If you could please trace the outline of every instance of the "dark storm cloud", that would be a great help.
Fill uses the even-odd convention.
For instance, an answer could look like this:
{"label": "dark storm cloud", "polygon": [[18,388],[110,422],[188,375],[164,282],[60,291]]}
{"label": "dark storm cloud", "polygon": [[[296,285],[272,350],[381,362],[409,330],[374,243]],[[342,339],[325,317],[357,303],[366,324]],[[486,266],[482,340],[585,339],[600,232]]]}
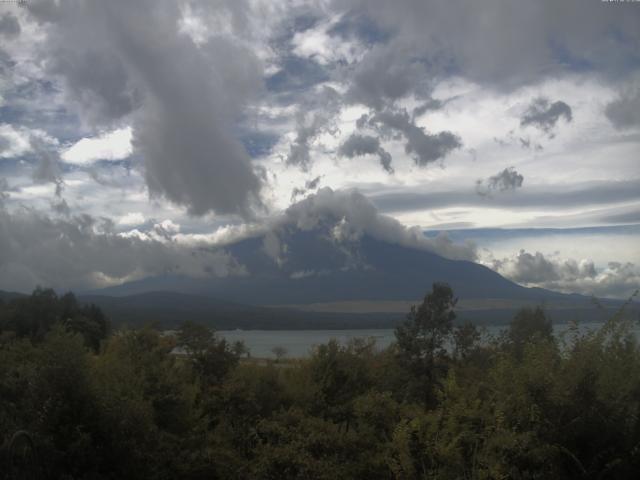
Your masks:
{"label": "dark storm cloud", "polygon": [[381,166],[389,173],[393,173],[393,169],[391,165],[392,159],[391,155],[381,147],[380,142],[378,138],[366,135],[353,134],[339,147],[339,154],[350,158],[370,154],[378,155]]}
{"label": "dark storm cloud", "polygon": [[11,13],[6,13],[0,16],[0,35],[10,39],[16,37],[20,34],[21,30],[20,25],[17,18]]}
{"label": "dark storm cloud", "polygon": [[[570,71],[597,71],[611,78],[618,78],[634,69],[640,59],[640,9],[631,2],[612,5],[608,2],[575,0],[545,0],[514,3],[508,0],[464,0],[453,2],[445,0],[400,0],[392,2],[385,0],[335,0],[335,9],[346,11],[357,11],[367,15],[382,31],[389,32],[393,46],[384,54],[388,59],[376,61],[382,66],[393,61],[394,57],[406,57],[403,52],[407,45],[411,46],[411,59],[418,59],[428,65],[428,73],[432,78],[453,74],[496,88],[512,89],[524,84],[531,84],[549,75]],[[384,71],[377,69],[373,72],[384,76]]]}
{"label": "dark storm cloud", "polygon": [[478,180],[476,183],[476,190],[479,195],[484,196],[490,195],[494,192],[502,192],[513,191],[522,186],[524,180],[524,176],[520,174],[513,167],[509,167],[493,176],[492,176],[485,180]]}
{"label": "dark storm cloud", "polygon": [[350,158],[363,155],[376,153],[380,147],[380,142],[376,137],[353,134],[343,143],[339,149],[339,153]]}
{"label": "dark storm cloud", "polygon": [[[236,213],[247,215],[258,197],[261,183],[242,144],[233,136],[233,128],[246,101],[261,88],[261,67],[255,55],[245,47],[224,37],[213,37],[203,45],[197,45],[186,35],[179,31],[180,5],[168,0],[131,2],[117,0],[106,2],[29,2],[28,7],[34,17],[47,26],[49,34],[45,55],[50,59],[48,69],[64,80],[65,92],[89,121],[96,124],[116,124],[128,118],[133,122],[134,149],[144,157],[145,175],[150,192],[187,207],[191,213],[199,215],[212,211],[223,214]],[[230,2],[217,5],[218,11],[228,8],[231,17],[242,23],[241,5]]]}
{"label": "dark storm cloud", "polygon": [[[640,201],[640,180],[624,180],[581,183],[571,187],[561,186],[535,187],[531,186],[515,195],[497,195],[491,198],[491,206],[513,209],[541,208],[564,209],[575,207],[583,208],[591,206]],[[376,206],[383,212],[399,212],[424,210],[453,207],[486,207],[488,203],[473,191],[417,192],[400,192],[378,193],[372,191],[369,196]]]}
{"label": "dark storm cloud", "polygon": [[376,110],[380,110],[386,106],[414,91],[427,78],[423,62],[415,60],[409,48],[396,47],[395,43],[390,45],[378,45],[368,52],[363,61],[358,64],[352,78],[351,87],[347,94],[347,101],[364,104]]}
{"label": "dark storm cloud", "polygon": [[49,68],[53,74],[63,76],[65,80],[66,91],[70,99],[81,109],[80,114],[90,123],[100,125],[115,123],[126,115],[130,114],[141,100],[140,91],[133,86],[125,65],[117,54],[108,50],[100,51],[73,51],[76,49],[60,50],[49,62]]}
{"label": "dark storm cloud", "polygon": [[607,117],[616,128],[621,129],[636,127],[640,125],[640,86],[631,91],[625,92],[617,99],[607,105],[605,109],[605,113]]}
{"label": "dark storm cloud", "polygon": [[407,154],[412,155],[417,166],[425,166],[430,163],[442,159],[452,151],[462,146],[461,139],[453,133],[446,131],[435,134],[430,134],[413,122],[405,109],[391,110],[387,109],[376,113],[365,120],[367,124],[379,130],[382,135],[390,136],[398,132],[406,138],[405,150]]}
{"label": "dark storm cloud", "polygon": [[551,134],[555,126],[560,118],[564,118],[568,122],[572,121],[572,108],[564,102],[560,101],[556,101],[552,103],[546,98],[540,97],[533,100],[522,117],[520,123],[521,127],[530,125],[540,129],[546,133]]}

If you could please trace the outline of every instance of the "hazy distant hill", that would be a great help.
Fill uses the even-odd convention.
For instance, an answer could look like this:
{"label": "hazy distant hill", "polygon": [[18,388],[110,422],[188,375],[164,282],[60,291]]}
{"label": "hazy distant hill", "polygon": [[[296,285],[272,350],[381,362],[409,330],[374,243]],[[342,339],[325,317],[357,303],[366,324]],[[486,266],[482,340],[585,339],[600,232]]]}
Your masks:
{"label": "hazy distant hill", "polygon": [[[113,296],[89,294],[78,296],[80,302],[96,304],[106,313],[116,328],[124,326],[137,327],[148,325],[164,329],[176,328],[182,321],[189,320],[205,324],[219,330],[230,329],[261,329],[266,330],[323,329],[392,328],[405,317],[411,305],[419,302],[420,298],[410,301],[372,301],[323,303],[292,305],[285,307],[266,307],[229,302],[205,296],[165,291],[157,291],[123,296]],[[478,324],[507,324],[519,307],[536,303],[529,300],[501,300],[497,299],[469,300],[462,299],[457,307],[458,321],[470,320]],[[610,317],[621,302],[606,302],[607,308],[601,309],[585,303],[555,301],[544,303],[552,320],[563,322],[575,319],[582,321],[601,321]],[[0,299],[7,301],[25,295],[17,293],[0,291]]]}
{"label": "hazy distant hill", "polygon": [[375,314],[350,314],[326,312],[309,312],[293,309],[261,307],[234,303],[197,295],[163,291],[116,297],[100,295],[82,295],[78,298],[83,302],[96,304],[104,311],[116,326],[125,326],[135,327],[149,324],[161,328],[176,328],[182,321],[189,320],[208,325],[217,329],[332,329],[355,328],[388,328],[396,324],[404,315],[400,314],[379,313]]}
{"label": "hazy distant hill", "polygon": [[24,296],[24,294],[16,292],[12,292],[4,291],[0,290],[0,301],[8,302],[8,301]]}

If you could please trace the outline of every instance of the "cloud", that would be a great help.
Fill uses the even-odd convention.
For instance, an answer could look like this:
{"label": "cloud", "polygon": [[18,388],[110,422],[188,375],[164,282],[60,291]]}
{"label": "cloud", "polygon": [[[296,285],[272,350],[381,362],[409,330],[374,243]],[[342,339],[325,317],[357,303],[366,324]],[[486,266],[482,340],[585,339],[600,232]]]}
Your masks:
{"label": "cloud", "polygon": [[522,186],[524,180],[524,176],[520,174],[513,167],[509,167],[493,176],[492,176],[485,180],[477,180],[476,185],[476,190],[479,195],[484,196],[490,195],[494,192],[501,192],[514,191]]}
{"label": "cloud", "polygon": [[287,249],[286,244],[282,243],[277,235],[272,231],[267,231],[265,235],[264,234],[262,249],[266,254],[270,258],[280,267],[284,262],[284,256],[286,255]]}
{"label": "cloud", "polygon": [[341,106],[339,93],[329,86],[322,86],[318,94],[313,96],[313,100],[302,104],[298,110],[296,117],[296,135],[294,140],[291,144],[286,159],[286,164],[300,167],[303,171],[307,171],[313,162],[310,154],[312,142],[322,133],[327,132],[332,133],[336,131],[335,118]]}
{"label": "cloud", "polygon": [[0,125],[0,158],[11,158],[20,156],[31,151],[32,150],[30,138],[30,132],[23,128],[19,128],[10,124],[4,123]]}
{"label": "cloud", "polygon": [[483,262],[502,275],[518,283],[528,286],[535,286],[568,293],[579,293],[587,295],[591,295],[622,298],[630,296],[640,285],[640,268],[632,263],[609,262],[605,268],[597,269],[592,261],[586,259],[578,260],[561,258],[557,255],[545,255],[540,252],[530,253],[521,249],[516,255],[499,259],[487,258]]}
{"label": "cloud", "polygon": [[[578,208],[584,209],[591,206],[611,205],[623,203],[640,202],[640,180],[630,179],[631,180],[582,182],[570,184],[548,185],[530,185],[516,195],[497,195],[492,200],[492,205],[508,208],[512,210],[549,208],[555,210]],[[376,189],[369,197],[382,212],[401,212],[454,207],[456,206],[481,207],[486,205],[475,191],[437,191],[427,192],[404,189],[400,191]]]}
{"label": "cloud", "polygon": [[379,139],[375,137],[357,134],[353,134],[339,147],[339,154],[347,157],[352,158],[369,154],[373,154],[378,155],[381,166],[389,173],[393,173],[393,168],[391,167],[392,157],[388,152],[381,147]]}
{"label": "cloud", "polygon": [[428,76],[423,62],[412,54],[412,49],[408,46],[393,42],[389,44],[376,45],[368,51],[353,73],[349,90],[346,96],[351,103],[361,103],[376,110],[382,110],[391,105],[396,101],[407,96],[418,88],[423,81],[428,80]]}
{"label": "cloud", "polygon": [[[194,216],[210,212],[247,215],[258,200],[261,183],[244,148],[234,134],[235,123],[239,120],[246,102],[256,94],[262,86],[260,62],[249,48],[225,36],[213,36],[200,45],[181,31],[179,21],[183,15],[179,4],[168,0],[145,0],[134,3],[115,0],[108,2],[91,3],[61,2],[29,2],[27,7],[35,19],[44,25],[47,37],[43,45],[49,71],[63,80],[65,93],[85,119],[93,124],[107,126],[127,120],[132,121],[133,147],[144,159],[145,177],[151,194],[164,197],[177,204],[185,206]],[[210,14],[223,16],[242,7],[222,2]]]}
{"label": "cloud", "polygon": [[153,226],[156,231],[147,235],[122,235],[114,232],[112,222],[83,215],[60,219],[52,219],[34,210],[23,207],[13,212],[0,208],[0,289],[24,291],[31,291],[36,285],[51,286],[61,289],[78,289],[97,288],[162,274],[173,274],[197,277],[220,276],[243,273],[242,268],[223,250],[213,248],[209,245],[184,245],[166,238],[168,225]]}
{"label": "cloud", "polygon": [[323,176],[318,176],[310,180],[307,180],[303,188],[296,187],[292,190],[291,201],[295,201],[299,196],[302,196],[309,191],[316,190],[318,187]]}
{"label": "cloud", "polygon": [[52,202],[51,207],[54,212],[58,214],[63,216],[68,217],[71,215],[71,210],[68,204],[65,199],[60,199],[60,201],[56,202]]}
{"label": "cloud", "polygon": [[429,111],[434,111],[438,110],[442,108],[452,99],[448,99],[447,101],[443,101],[436,99],[430,98],[414,109],[412,113],[414,118],[422,115]]}
{"label": "cloud", "polygon": [[406,138],[405,152],[413,156],[414,162],[419,166],[423,166],[441,159],[445,157],[452,151],[462,146],[461,139],[453,133],[446,131],[435,134],[429,134],[421,127],[416,125],[411,119],[406,109],[393,110],[387,109],[364,118],[359,121],[360,125],[366,124],[375,128],[384,136],[391,136],[395,131],[400,133]]}
{"label": "cloud", "polygon": [[143,214],[139,212],[129,212],[118,219],[117,222],[120,225],[131,226],[143,224],[145,222],[145,218]]}
{"label": "cloud", "polygon": [[540,129],[551,136],[553,136],[553,130],[559,119],[562,117],[568,122],[572,121],[572,108],[564,102],[560,101],[556,101],[552,103],[546,98],[540,97],[533,100],[521,118],[520,125],[524,127],[530,125]]}
{"label": "cloud", "polygon": [[59,143],[57,139],[52,137],[40,129],[30,129],[23,127],[17,127],[7,124],[0,124],[0,158],[18,158],[32,168],[31,177],[34,183],[54,183],[56,187],[56,195],[60,196],[64,183],[62,179],[62,170],[60,166]]}
{"label": "cloud", "polygon": [[300,270],[293,272],[290,276],[290,278],[296,280],[314,276],[318,274],[319,273],[313,270]]}
{"label": "cloud", "polygon": [[[504,0],[489,0],[481,2],[466,0],[453,3],[445,0],[399,0],[395,2],[384,0],[343,0],[334,2],[335,7],[344,11],[356,11],[367,16],[379,30],[387,33],[390,38],[384,51],[373,50],[360,62],[363,66],[370,61],[368,57],[384,56],[384,60],[376,60],[381,66],[405,62],[422,65],[431,78],[441,78],[453,72],[476,83],[506,90],[537,82],[542,78],[574,71],[596,71],[612,79],[617,79],[630,71],[636,66],[640,35],[637,24],[640,13],[634,5],[618,5],[613,8],[607,2],[567,0],[560,5],[555,0],[544,0],[520,4],[515,8]],[[413,82],[408,80],[409,86],[401,90],[402,74],[398,74],[399,82],[392,82],[399,93],[409,91]],[[385,76],[383,68],[371,71]],[[375,82],[374,74],[367,77]]]}
{"label": "cloud", "polygon": [[297,228],[303,231],[308,231],[320,228],[324,228],[333,232],[336,239],[354,241],[365,235],[369,235],[379,240],[412,248],[426,250],[453,259],[475,260],[476,250],[474,244],[454,244],[445,233],[433,238],[426,238],[419,227],[407,228],[394,218],[381,214],[367,197],[355,190],[345,190],[335,191],[325,186],[316,193],[289,207],[280,219],[273,222],[276,229],[284,225]]}
{"label": "cloud", "polygon": [[[366,188],[380,212],[425,211],[397,216],[407,223],[438,223],[441,227],[534,222],[564,226],[633,221],[639,217],[640,195],[633,162],[638,132],[613,133],[606,118],[620,129],[639,125],[636,113],[640,10],[633,5],[612,5],[600,2],[539,0],[507,7],[505,0],[447,2],[443,0],[355,0],[312,2],[161,0],[90,2],[33,0],[15,13],[20,31],[16,37],[13,14],[0,18],[1,40],[0,65],[2,79],[0,141],[1,171],[12,187],[6,206],[22,201],[70,221],[80,211],[112,215],[116,230],[128,229],[140,241],[211,243],[243,234],[240,228],[206,234],[213,224],[239,219],[208,215],[242,214],[256,223],[260,198],[281,209],[318,189],[311,181],[322,172],[322,186]],[[359,214],[340,216],[337,209],[325,230],[338,243],[360,236]],[[446,169],[410,168],[388,177],[375,163],[388,170],[409,157],[419,166],[438,164],[449,156],[457,161]],[[30,143],[36,129],[58,138],[59,144],[48,143],[37,153]],[[539,147],[539,143],[571,119],[572,126],[562,138]],[[483,191],[496,194],[490,203],[480,198],[472,186],[481,177]],[[534,160],[539,169],[527,173],[527,189],[521,188],[521,171]],[[51,198],[51,185],[31,185],[31,181],[54,183],[67,199]],[[131,225],[118,224],[119,218],[139,211],[147,220],[130,216]],[[176,232],[154,219],[171,219],[182,226]],[[97,161],[127,158],[126,167]],[[335,162],[336,153],[355,160]],[[185,211],[206,217],[186,219]],[[494,137],[505,146],[500,149],[489,140]],[[365,119],[354,127],[354,120],[365,112]],[[604,172],[601,158],[609,159]]]}
{"label": "cloud", "polygon": [[20,35],[21,30],[20,25],[17,18],[13,14],[9,13],[4,13],[0,18],[0,36],[4,36],[5,38],[10,39],[14,38]]}
{"label": "cloud", "polygon": [[78,141],[63,151],[60,157],[64,162],[79,165],[84,165],[89,164],[97,160],[121,160],[130,156],[132,152],[132,147],[131,143],[132,135],[132,129],[128,127],[107,132],[97,136],[84,138]]}
{"label": "cloud", "polygon": [[607,105],[605,109],[605,113],[607,117],[616,128],[621,129],[636,127],[640,125],[640,86],[636,88],[622,93],[619,97]]}
{"label": "cloud", "polygon": [[334,27],[341,21],[341,16],[335,16],[324,21],[318,22],[311,28],[296,32],[291,39],[292,49],[292,53],[298,56],[311,59],[319,64],[324,66],[341,62],[353,63],[361,57],[363,53],[363,46],[352,38],[346,38],[330,34],[334,31]]}
{"label": "cloud", "polygon": [[305,188],[315,190],[319,186],[322,176],[318,176],[313,179],[306,182],[305,183]]}
{"label": "cloud", "polygon": [[[262,249],[280,266],[287,261],[288,250],[283,232],[298,229],[306,232],[320,227],[340,246],[356,242],[364,235],[412,248],[425,250],[456,259],[475,259],[476,251],[472,244],[455,244],[445,234],[428,240],[419,228],[408,229],[394,219],[380,214],[366,197],[355,191],[335,191],[324,188],[260,225],[243,225],[222,228],[210,235],[182,233],[180,225],[168,220],[118,233],[114,222],[106,218],[98,218],[87,215],[71,215],[68,208],[53,206],[60,216],[52,218],[33,209],[21,206],[11,211],[0,207],[0,289],[28,291],[38,285],[81,290],[118,284],[147,277],[170,274],[198,277],[236,275],[246,274],[246,269],[225,251],[225,246],[246,238],[263,237]],[[119,225],[132,225],[145,218],[133,211],[118,220]]]}
{"label": "cloud", "polygon": [[4,204],[5,202],[9,197],[10,196],[6,193],[9,189],[9,186],[7,181],[5,177],[0,177],[0,210],[4,208]]}
{"label": "cloud", "polygon": [[37,164],[32,174],[33,182],[40,183],[54,183],[56,186],[56,197],[61,195],[64,183],[61,177],[60,158],[56,147],[39,137],[32,136],[30,140],[33,151],[37,160]]}

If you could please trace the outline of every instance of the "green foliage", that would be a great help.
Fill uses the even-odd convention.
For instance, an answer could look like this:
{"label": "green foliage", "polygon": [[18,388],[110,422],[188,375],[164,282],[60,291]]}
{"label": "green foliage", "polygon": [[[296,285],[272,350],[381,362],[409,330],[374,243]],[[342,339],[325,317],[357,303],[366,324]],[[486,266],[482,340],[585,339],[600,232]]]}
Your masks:
{"label": "green foliage", "polygon": [[369,368],[368,357],[372,354],[373,343],[368,343],[356,341],[345,347],[339,345],[334,339],[327,344],[318,346],[310,361],[309,368],[311,373],[312,387],[315,393],[312,410],[326,419],[330,419],[339,424],[345,423],[345,428],[349,429],[349,423],[353,418],[353,400],[359,395],[367,391],[371,386],[371,375]]}
{"label": "green foliage", "polygon": [[534,309],[528,308],[524,308],[518,312],[510,324],[507,333],[507,339],[517,356],[522,356],[523,352],[527,345],[541,341],[553,341],[553,335],[552,322],[547,317],[544,311],[540,306]]}
{"label": "green foliage", "polygon": [[[243,349],[228,343],[203,326],[186,322],[175,337],[149,329],[117,331],[105,340],[87,324],[102,324],[98,313],[76,304],[74,297],[39,289],[32,297],[0,306],[2,331],[0,338],[0,479],[25,475],[47,479],[427,479],[633,479],[640,470],[640,349],[629,322],[618,314],[596,331],[583,333],[573,327],[557,341],[543,309],[522,310],[501,337],[486,342],[472,324],[453,326],[455,300],[449,287],[438,283],[398,330],[398,342],[380,352],[372,340],[357,340],[343,346],[334,341],[318,346],[309,359],[277,361],[242,359]],[[16,452],[23,452],[26,457],[16,460]]]}
{"label": "green foliage", "polygon": [[231,345],[223,339],[219,339],[211,329],[202,325],[187,321],[182,324],[178,332],[177,339],[177,346],[183,348],[199,379],[205,387],[220,383],[230,370],[236,366],[245,349],[241,342]]}
{"label": "green foliage", "polygon": [[442,283],[434,283],[432,292],[426,295],[422,304],[418,306],[413,306],[405,322],[396,329],[398,361],[401,366],[413,375],[408,387],[408,393],[411,398],[420,399],[427,405],[431,405],[435,400],[438,381],[446,371],[446,343],[450,341],[455,317],[454,308],[457,301],[454,297],[451,287]]}
{"label": "green foliage", "polygon": [[105,339],[110,329],[108,320],[99,308],[94,305],[80,305],[73,293],[68,293],[59,298],[53,290],[37,288],[31,296],[15,298],[6,304],[0,304],[0,339],[14,337],[27,338],[34,342],[41,342],[52,328],[57,324],[63,325],[68,331],[82,335],[85,344],[96,352],[99,350],[101,341]]}

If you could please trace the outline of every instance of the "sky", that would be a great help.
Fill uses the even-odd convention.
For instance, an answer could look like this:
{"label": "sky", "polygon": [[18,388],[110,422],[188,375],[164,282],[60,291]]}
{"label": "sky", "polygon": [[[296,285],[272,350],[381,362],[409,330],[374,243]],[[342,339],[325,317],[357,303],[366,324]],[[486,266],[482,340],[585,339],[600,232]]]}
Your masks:
{"label": "sky", "polygon": [[295,0],[143,0],[131,1],[29,0],[0,3],[0,289],[27,291],[38,285],[81,290],[102,287],[169,272],[193,276],[247,274],[223,248],[231,240],[271,230],[297,210],[331,208],[345,222],[390,238],[412,238],[416,231],[427,231],[427,248],[446,256],[480,262],[522,285],[625,298],[640,284],[640,2],[585,0],[506,1],[384,0],[299,1]]}

